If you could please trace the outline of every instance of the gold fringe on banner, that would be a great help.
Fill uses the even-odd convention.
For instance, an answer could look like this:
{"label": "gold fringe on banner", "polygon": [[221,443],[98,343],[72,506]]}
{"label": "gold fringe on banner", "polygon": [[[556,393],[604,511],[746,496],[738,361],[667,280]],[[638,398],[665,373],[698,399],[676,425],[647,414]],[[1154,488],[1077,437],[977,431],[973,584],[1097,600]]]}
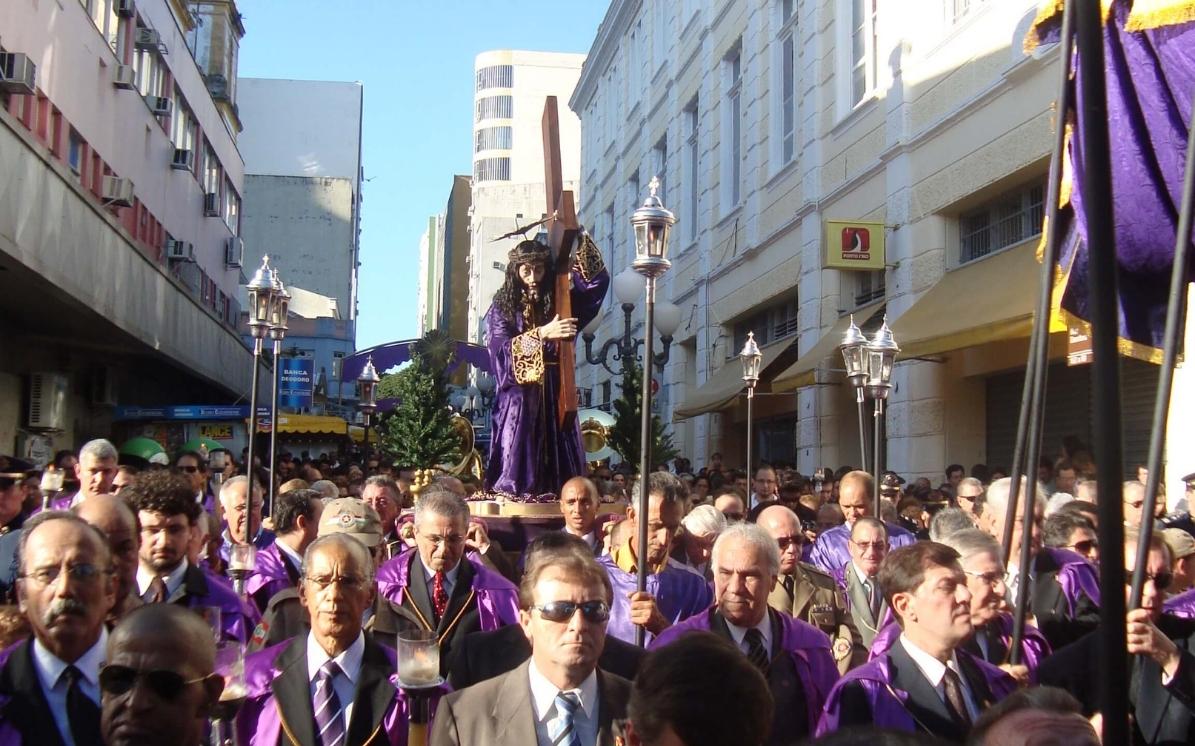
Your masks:
{"label": "gold fringe on banner", "polygon": [[1135,0],[1125,24],[1125,29],[1130,32],[1140,31],[1186,23],[1195,21],[1195,0]]}

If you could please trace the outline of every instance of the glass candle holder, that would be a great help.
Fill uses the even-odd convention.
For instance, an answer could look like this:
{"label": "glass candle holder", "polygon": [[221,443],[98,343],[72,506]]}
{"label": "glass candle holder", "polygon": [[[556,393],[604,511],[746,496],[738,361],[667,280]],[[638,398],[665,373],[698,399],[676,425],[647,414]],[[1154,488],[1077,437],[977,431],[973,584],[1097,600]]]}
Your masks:
{"label": "glass candle holder", "polygon": [[228,568],[231,571],[248,573],[255,569],[256,552],[256,546],[246,543],[238,543],[232,545],[230,550]]}
{"label": "glass candle holder", "polygon": [[398,675],[402,684],[412,687],[432,686],[440,682],[440,656],[439,641],[435,632],[426,630],[415,630],[399,633],[397,654],[398,664]]}

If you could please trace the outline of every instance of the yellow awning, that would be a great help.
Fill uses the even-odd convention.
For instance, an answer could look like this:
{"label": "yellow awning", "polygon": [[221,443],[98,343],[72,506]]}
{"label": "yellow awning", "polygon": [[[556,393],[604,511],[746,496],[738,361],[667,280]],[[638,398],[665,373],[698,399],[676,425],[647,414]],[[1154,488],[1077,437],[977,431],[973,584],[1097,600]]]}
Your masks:
{"label": "yellow awning", "polygon": [[343,435],[348,435],[348,423],[340,417],[321,415],[287,414],[278,414],[278,433],[332,434]]}
{"label": "yellow awning", "polygon": [[[349,428],[351,438],[358,443],[363,443],[365,439],[364,427],[354,425]],[[369,434],[369,443],[374,444],[379,443],[379,436],[376,427],[371,427]]]}
{"label": "yellow awning", "polygon": [[1036,242],[1027,242],[1020,246],[964,265],[947,273],[898,318],[889,322],[901,350],[897,360],[932,355],[1001,340],[1028,337],[1040,281],[1040,266],[1035,256]]}
{"label": "yellow awning", "polygon": [[856,309],[853,313],[839,318],[831,328],[820,338],[816,344],[798,358],[797,362],[777,376],[772,384],[772,391],[779,392],[791,390],[814,384],[816,372],[828,358],[837,360],[837,368],[842,366],[841,358],[838,354],[838,348],[853,316],[855,322],[862,327],[883,304],[882,299]]}
{"label": "yellow awning", "polygon": [[[741,393],[745,393],[742,366],[737,356],[725,362],[707,381],[694,391],[688,394],[682,403],[674,411],[673,420],[680,420],[723,409],[735,402]],[[767,384],[767,368],[783,353],[795,344],[797,337],[790,336],[764,346],[760,350],[762,357],[760,383]]]}

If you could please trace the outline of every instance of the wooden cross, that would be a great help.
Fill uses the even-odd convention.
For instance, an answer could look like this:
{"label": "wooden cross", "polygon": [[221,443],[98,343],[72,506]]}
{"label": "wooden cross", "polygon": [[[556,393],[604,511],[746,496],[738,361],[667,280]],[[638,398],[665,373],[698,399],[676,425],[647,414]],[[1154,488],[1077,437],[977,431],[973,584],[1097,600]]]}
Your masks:
{"label": "wooden cross", "polygon": [[[545,177],[546,213],[549,219],[548,237],[553,259],[552,270],[555,276],[554,309],[561,319],[572,318],[571,297],[571,279],[572,249],[581,230],[577,220],[573,192],[563,190],[558,107],[556,96],[547,96],[542,119],[542,128]],[[557,404],[558,422],[562,430],[569,418],[575,418],[577,410],[577,397],[575,377],[575,340],[558,340],[558,362],[561,382]]]}

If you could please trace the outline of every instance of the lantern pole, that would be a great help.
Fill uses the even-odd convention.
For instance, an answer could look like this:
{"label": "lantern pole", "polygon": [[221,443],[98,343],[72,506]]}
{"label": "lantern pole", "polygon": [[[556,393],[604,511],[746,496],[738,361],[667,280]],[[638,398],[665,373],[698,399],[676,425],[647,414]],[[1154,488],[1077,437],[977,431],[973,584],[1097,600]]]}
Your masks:
{"label": "lantern pole", "polygon": [[866,392],[874,401],[874,451],[873,455],[874,473],[874,500],[875,518],[881,518],[881,499],[879,487],[883,466],[883,455],[884,451],[883,430],[884,402],[888,397],[892,388],[891,380],[896,355],[899,349],[886,317],[872,340],[868,342],[864,350],[867,357],[867,376]]}
{"label": "lantern pole", "polygon": [[[261,528],[254,526],[254,511],[252,507],[256,485],[256,475],[254,465],[256,454],[255,440],[258,424],[259,368],[264,338],[270,328],[270,316],[274,302],[274,284],[268,256],[263,256],[262,263],[246,287],[249,298],[250,311],[249,326],[254,341],[253,354],[253,371],[250,394],[250,416],[245,469],[247,478],[247,518],[244,544],[252,547],[256,529]],[[243,595],[245,572],[234,573],[234,584],[239,595]]]}
{"label": "lantern pole", "polygon": [[[753,449],[753,402],[755,389],[759,379],[759,372],[762,356],[758,345],[754,339],[754,333],[749,331],[747,340],[740,354],[740,358],[743,368],[743,378],[747,388],[747,424],[746,447],[746,468],[749,474],[749,478],[753,478],[754,474],[752,470],[753,461],[752,457]],[[752,490],[748,489],[747,511],[752,508]]]}
{"label": "lantern pole", "polygon": [[864,386],[866,381],[867,373],[864,358],[867,340],[851,315],[850,324],[839,347],[844,359],[848,381],[855,390],[859,431],[860,459],[859,468],[866,469],[867,465],[865,402]]}
{"label": "lantern pole", "polygon": [[271,515],[276,493],[276,481],[278,416],[281,346],[288,330],[287,321],[290,296],[280,279],[276,267],[271,272],[272,292],[271,315],[269,329],[269,335],[273,342],[273,386],[271,406],[271,425],[269,459],[269,471],[270,477],[263,514]]}

